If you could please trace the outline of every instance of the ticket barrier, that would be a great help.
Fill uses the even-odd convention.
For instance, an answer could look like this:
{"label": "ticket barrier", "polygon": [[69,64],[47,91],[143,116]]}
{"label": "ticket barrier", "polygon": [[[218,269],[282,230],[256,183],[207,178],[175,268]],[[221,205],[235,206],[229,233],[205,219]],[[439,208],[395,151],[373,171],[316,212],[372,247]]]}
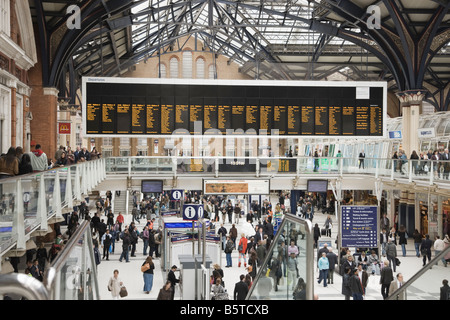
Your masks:
{"label": "ticket barrier", "polygon": [[[212,260],[216,263],[220,264],[221,260],[221,242],[219,237],[212,233],[207,233],[204,242],[202,235],[202,226],[200,222],[194,222],[194,228],[192,228],[192,222],[187,222],[177,218],[163,219],[163,242],[161,246],[161,255],[162,261],[161,266],[163,270],[168,271],[172,265],[178,265],[180,262],[178,257],[181,255],[189,255],[202,254],[203,248],[205,246],[205,254],[211,257]],[[205,222],[206,226],[210,225],[207,219]],[[199,239],[199,233],[200,235],[200,242]]]}
{"label": "ticket barrier", "polygon": [[190,255],[180,254],[178,257],[180,268],[180,280],[181,300],[209,300],[210,288],[210,279],[212,262],[209,256],[198,255]]}

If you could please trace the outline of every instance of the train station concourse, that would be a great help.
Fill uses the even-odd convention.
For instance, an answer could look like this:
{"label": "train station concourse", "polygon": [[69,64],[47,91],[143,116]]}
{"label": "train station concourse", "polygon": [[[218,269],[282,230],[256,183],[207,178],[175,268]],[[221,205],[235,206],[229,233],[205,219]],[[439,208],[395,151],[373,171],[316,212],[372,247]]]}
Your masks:
{"label": "train station concourse", "polygon": [[418,0],[365,1],[361,0],[289,0],[285,1],[227,0],[0,0],[0,298],[4,300],[70,301],[171,300],[167,316],[271,316],[299,300],[373,300],[385,304],[384,300],[450,300],[450,48],[450,1]]}

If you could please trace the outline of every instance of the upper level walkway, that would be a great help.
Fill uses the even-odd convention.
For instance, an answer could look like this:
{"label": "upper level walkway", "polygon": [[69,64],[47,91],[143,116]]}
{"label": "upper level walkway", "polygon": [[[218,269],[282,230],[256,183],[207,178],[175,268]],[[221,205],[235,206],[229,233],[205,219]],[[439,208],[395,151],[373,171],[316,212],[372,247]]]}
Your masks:
{"label": "upper level walkway", "polygon": [[322,157],[318,158],[308,157],[193,157],[184,156],[180,157],[167,157],[114,157],[106,158],[106,172],[109,177],[125,176],[130,178],[147,177],[174,178],[178,177],[209,178],[248,177],[257,178],[311,178],[342,180],[359,177],[372,179],[390,183],[399,183],[409,185],[413,183],[415,187],[432,188],[436,190],[450,190],[450,184],[449,176],[450,170],[450,161],[385,159],[379,158],[363,158]]}

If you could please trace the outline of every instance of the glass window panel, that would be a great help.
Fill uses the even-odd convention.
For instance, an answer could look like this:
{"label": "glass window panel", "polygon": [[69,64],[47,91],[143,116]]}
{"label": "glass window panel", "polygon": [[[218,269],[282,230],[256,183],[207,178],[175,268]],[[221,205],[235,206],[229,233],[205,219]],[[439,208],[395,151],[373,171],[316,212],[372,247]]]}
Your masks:
{"label": "glass window panel", "polygon": [[199,79],[204,79],[205,77],[205,60],[202,58],[198,58],[196,62],[196,78]]}
{"label": "glass window panel", "polygon": [[[288,219],[286,215],[284,220],[279,227],[263,264],[256,266],[257,275],[253,282],[249,295],[249,300],[306,300],[307,296],[308,274],[314,274],[307,272],[308,268],[314,268],[314,262],[309,260],[308,248],[312,249],[312,244],[308,244],[308,230],[309,226],[305,220],[301,224],[299,219]],[[253,258],[249,258],[249,264],[252,259]],[[313,286],[313,283],[308,284]]]}
{"label": "glass window panel", "polygon": [[174,57],[170,59],[170,77],[173,78],[178,78],[178,59],[175,57]]}
{"label": "glass window panel", "polygon": [[192,58],[192,52],[190,51],[184,51],[182,57],[183,57],[183,61],[182,70],[183,78],[192,78],[193,73],[192,71],[193,67]]}

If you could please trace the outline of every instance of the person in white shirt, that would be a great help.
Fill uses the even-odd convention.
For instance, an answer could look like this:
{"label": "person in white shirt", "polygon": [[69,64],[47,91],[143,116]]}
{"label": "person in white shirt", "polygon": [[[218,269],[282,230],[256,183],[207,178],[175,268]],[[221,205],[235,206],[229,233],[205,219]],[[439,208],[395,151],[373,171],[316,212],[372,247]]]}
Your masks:
{"label": "person in white shirt", "polygon": [[40,171],[44,171],[48,169],[48,161],[47,156],[42,150],[40,145],[36,143],[35,150],[29,153],[32,167],[34,172]]}
{"label": "person in white shirt", "polygon": [[[434,247],[435,251],[435,255],[437,256],[444,250],[445,246],[444,241],[437,235],[435,238]],[[446,266],[446,262],[444,258],[442,258],[441,261],[443,262],[444,266]],[[436,262],[436,265],[438,265],[438,262]]]}

